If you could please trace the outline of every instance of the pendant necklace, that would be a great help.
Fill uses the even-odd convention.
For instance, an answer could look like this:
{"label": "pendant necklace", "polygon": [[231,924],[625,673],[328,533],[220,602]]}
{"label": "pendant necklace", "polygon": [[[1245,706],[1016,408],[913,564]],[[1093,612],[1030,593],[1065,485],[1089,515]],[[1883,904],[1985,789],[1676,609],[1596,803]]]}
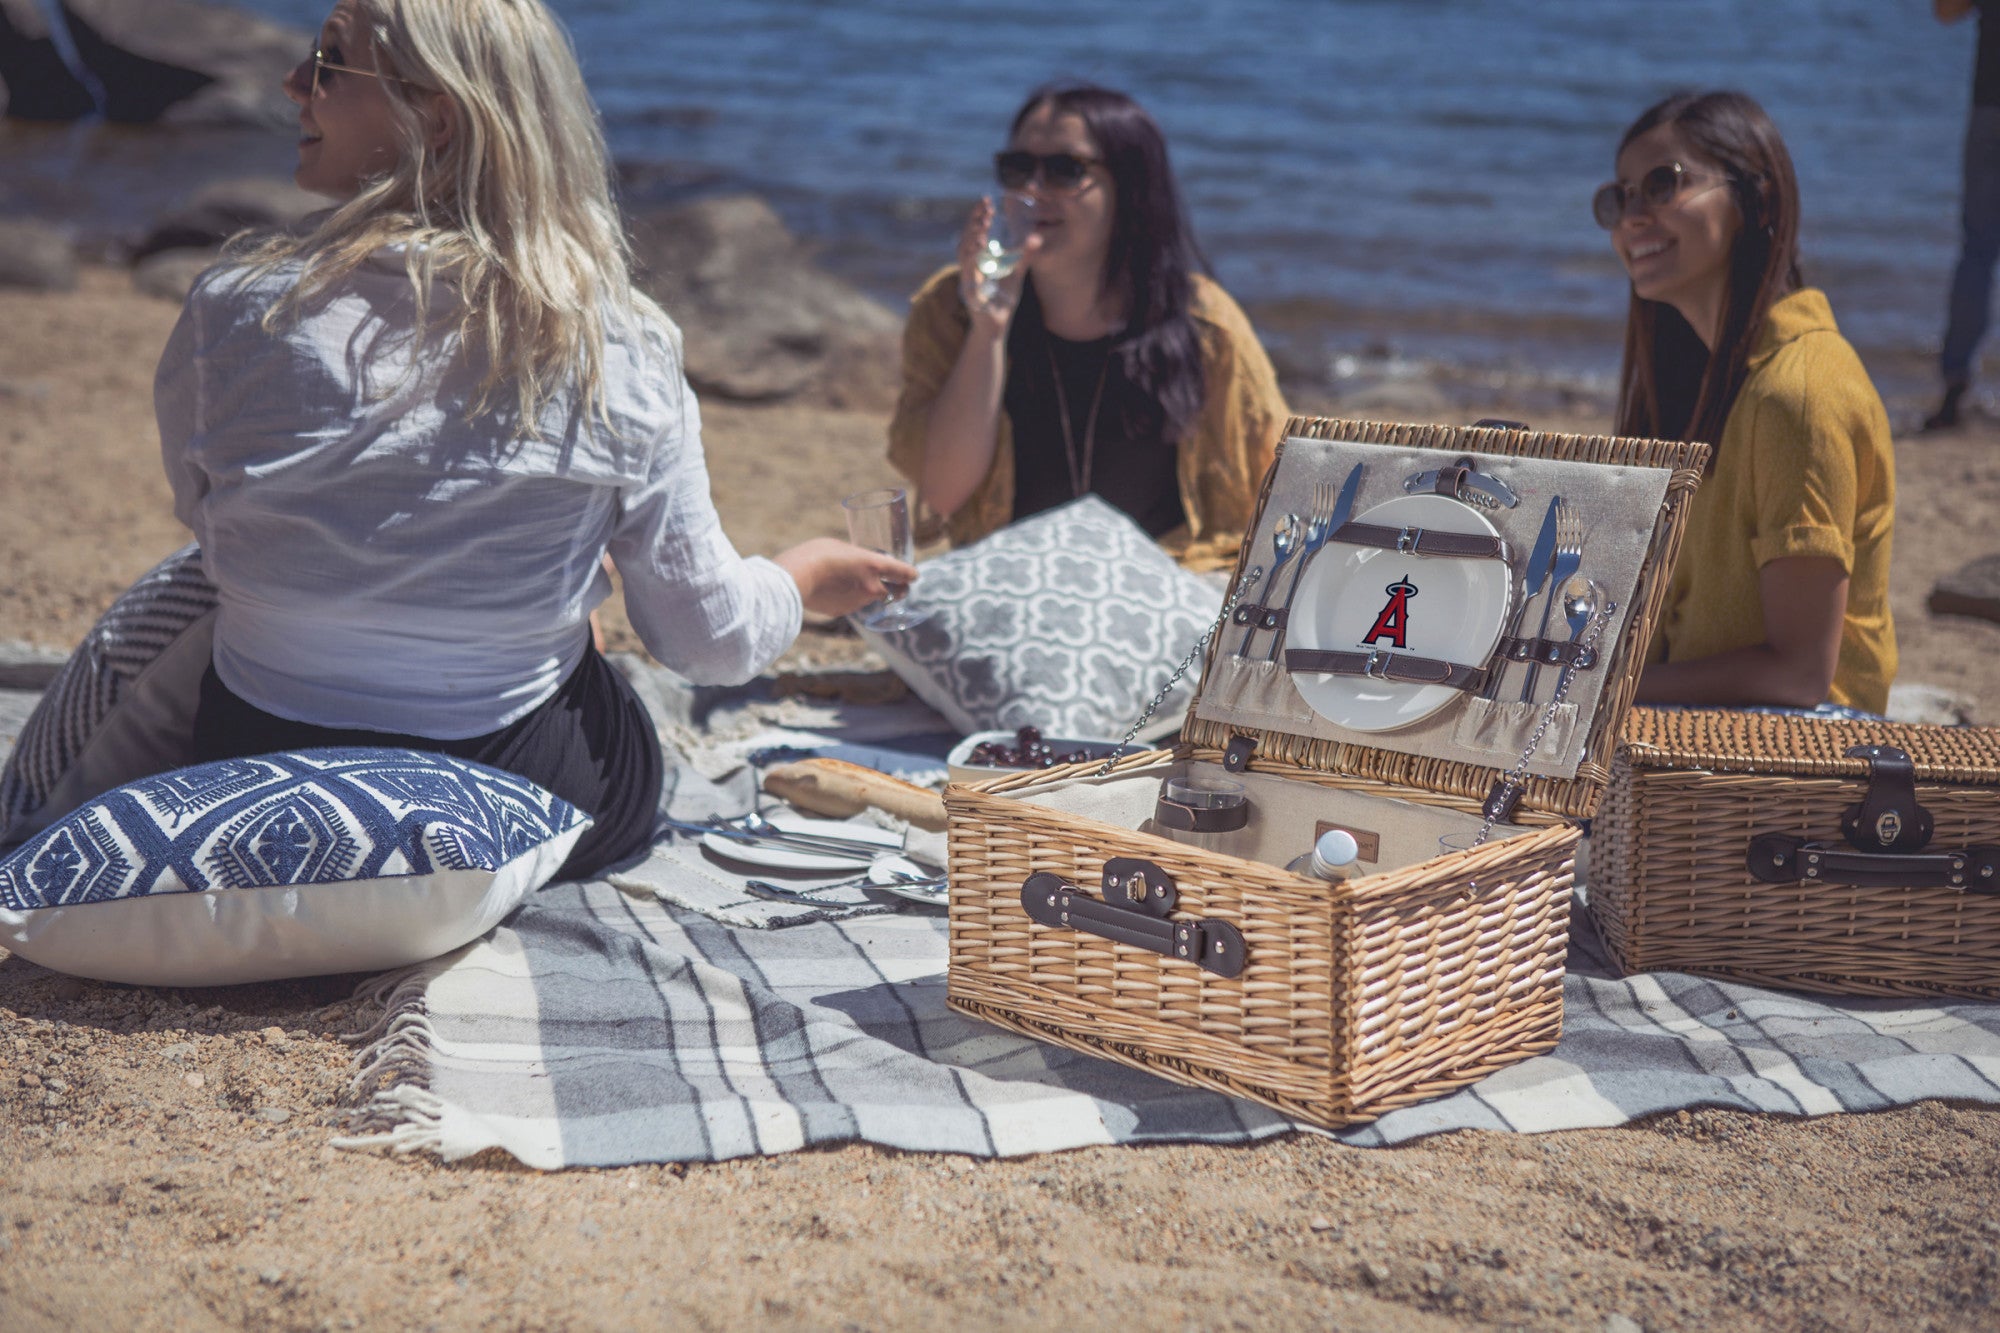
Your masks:
{"label": "pendant necklace", "polygon": [[1084,430],[1083,444],[1080,458],[1074,438],[1061,369],[1052,344],[1045,344],[1053,377],[1058,402],[1059,418],[1074,497],[1080,498],[1090,491],[1094,458],[1095,431],[1108,371],[1110,353],[1108,348],[1098,376]]}

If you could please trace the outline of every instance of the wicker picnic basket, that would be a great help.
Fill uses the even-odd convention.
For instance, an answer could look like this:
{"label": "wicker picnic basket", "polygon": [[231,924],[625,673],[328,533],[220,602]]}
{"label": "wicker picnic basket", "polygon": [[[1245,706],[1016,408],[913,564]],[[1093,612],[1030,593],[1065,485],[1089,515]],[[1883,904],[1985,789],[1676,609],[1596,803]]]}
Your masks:
{"label": "wicker picnic basket", "polygon": [[[1302,1121],[1330,1127],[1367,1120],[1470,1083],[1557,1042],[1577,827],[1600,797],[1707,448],[1699,445],[1489,429],[1294,418],[1261,495],[1258,518],[1235,573],[1239,594],[1271,551],[1272,515],[1365,462],[1363,497],[1401,491],[1405,471],[1468,464],[1511,480],[1525,502],[1576,488],[1610,508],[1596,516],[1618,614],[1602,621],[1602,651],[1573,674],[1572,703],[1446,707],[1437,719],[1388,732],[1350,730],[1313,714],[1283,666],[1228,653],[1216,638],[1177,747],[949,787],[949,1003],[958,1010],[1026,1035],[1269,1105]],[[1155,821],[1162,778],[1186,774],[1234,774],[1259,814],[1247,827],[1195,847]],[[1335,885],[1287,872],[1287,860],[1329,825],[1355,832],[1366,872]],[[1524,549],[1542,508],[1525,504],[1492,517],[1502,537]],[[1440,837],[1478,833],[1496,815],[1489,842],[1439,855]],[[1532,762],[1519,753],[1568,708]]]}
{"label": "wicker picnic basket", "polygon": [[1738,712],[1639,709],[1627,721],[1608,797],[1592,827],[1588,900],[1613,955],[1627,971],[1672,969],[1806,991],[1869,995],[1921,994],[2000,998],[2000,729],[1827,720]]}

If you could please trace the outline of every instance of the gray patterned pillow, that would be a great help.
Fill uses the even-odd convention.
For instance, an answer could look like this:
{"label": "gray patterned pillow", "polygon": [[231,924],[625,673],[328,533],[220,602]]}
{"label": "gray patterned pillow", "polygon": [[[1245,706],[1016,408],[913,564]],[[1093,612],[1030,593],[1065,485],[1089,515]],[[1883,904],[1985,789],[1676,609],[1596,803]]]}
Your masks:
{"label": "gray patterned pillow", "polygon": [[[964,732],[1035,725],[1049,735],[1067,738],[1120,738],[1221,610],[1222,590],[1178,566],[1130,517],[1093,495],[1025,519],[972,544],[924,563],[910,601],[933,612],[929,620],[905,631],[861,633],[915,693]],[[1156,713],[1147,735],[1165,734],[1179,725],[1199,675],[1198,661]]]}

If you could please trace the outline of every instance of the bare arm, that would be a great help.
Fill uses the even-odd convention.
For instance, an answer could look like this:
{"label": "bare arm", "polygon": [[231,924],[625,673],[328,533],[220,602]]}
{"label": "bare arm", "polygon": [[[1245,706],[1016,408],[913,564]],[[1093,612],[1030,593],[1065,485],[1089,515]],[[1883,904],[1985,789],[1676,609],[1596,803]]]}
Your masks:
{"label": "bare arm", "polygon": [[1933,0],[1934,15],[1940,23],[1951,24],[1958,22],[1975,8],[1975,0]]}
{"label": "bare arm", "polygon": [[[1028,257],[989,298],[974,264],[986,241],[993,210],[984,200],[973,209],[961,233],[958,250],[960,296],[971,318],[971,327],[957,359],[933,405],[926,426],[918,495],[937,514],[951,515],[971,497],[992,466],[1005,381],[1005,340],[1027,271]],[[1029,259],[1041,247],[1039,236],[1027,245]]]}
{"label": "bare arm", "polygon": [[1837,663],[1850,579],[1839,560],[1814,556],[1772,559],[1759,570],[1766,636],[1763,643],[1702,658],[1649,665],[1642,674],[1636,700],[1643,703],[1717,704],[1759,704],[1811,708],[1827,700]]}

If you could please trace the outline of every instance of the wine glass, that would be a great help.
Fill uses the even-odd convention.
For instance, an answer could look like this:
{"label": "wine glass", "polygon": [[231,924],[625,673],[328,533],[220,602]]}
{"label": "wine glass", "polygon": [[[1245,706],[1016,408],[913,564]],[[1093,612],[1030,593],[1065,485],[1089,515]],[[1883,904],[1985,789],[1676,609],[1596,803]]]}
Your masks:
{"label": "wine glass", "polygon": [[[913,561],[913,537],[907,492],[900,488],[880,488],[851,495],[842,501],[851,542],[858,546],[890,556],[907,564]],[[908,584],[885,579],[886,597],[862,608],[855,616],[868,629],[889,631],[909,629],[930,619],[931,611],[903,604],[908,592]]]}
{"label": "wine glass", "polygon": [[1024,254],[1026,243],[1035,230],[1036,202],[1033,197],[1019,192],[1006,192],[986,199],[991,209],[986,245],[975,259],[975,267],[981,276],[981,295],[989,301],[997,294],[999,281],[1008,277],[1017,269]]}

